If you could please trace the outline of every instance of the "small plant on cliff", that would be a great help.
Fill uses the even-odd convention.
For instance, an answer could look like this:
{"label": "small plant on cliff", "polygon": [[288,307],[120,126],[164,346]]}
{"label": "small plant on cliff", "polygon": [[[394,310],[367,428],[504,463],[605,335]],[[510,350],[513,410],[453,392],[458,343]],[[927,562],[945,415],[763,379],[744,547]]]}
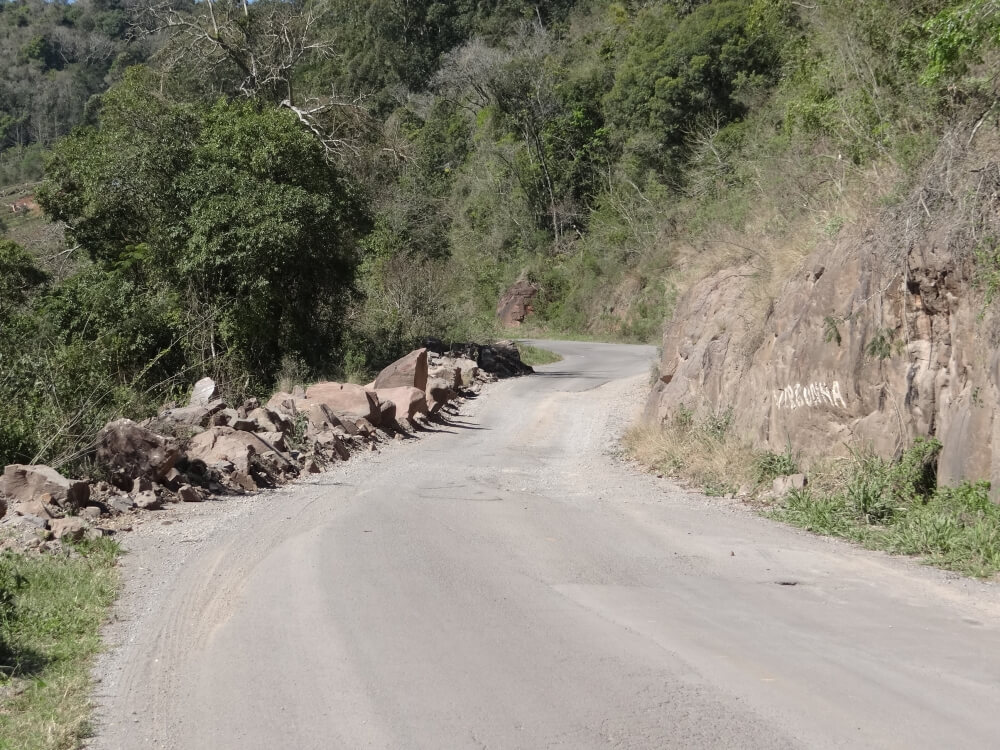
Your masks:
{"label": "small plant on cliff", "polygon": [[757,455],[754,464],[755,484],[759,487],[772,482],[775,478],[798,473],[798,465],[792,453],[791,444],[787,443],[784,453],[778,453],[771,451],[765,451]]}
{"label": "small plant on cliff", "polygon": [[894,333],[891,329],[885,328],[877,329],[865,349],[865,353],[869,358],[884,361],[892,356]]}
{"label": "small plant on cliff", "polygon": [[841,345],[842,339],[839,329],[839,319],[832,316],[826,316],[824,319],[824,341],[827,343],[836,343],[837,347]]}

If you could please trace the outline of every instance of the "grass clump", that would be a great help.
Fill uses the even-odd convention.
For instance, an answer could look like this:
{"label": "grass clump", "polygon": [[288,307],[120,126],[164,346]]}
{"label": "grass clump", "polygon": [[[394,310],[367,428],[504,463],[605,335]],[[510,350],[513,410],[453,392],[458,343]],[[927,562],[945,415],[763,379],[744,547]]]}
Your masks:
{"label": "grass clump", "polygon": [[562,360],[562,356],[552,351],[519,342],[517,346],[519,351],[522,362],[532,367],[556,363]]}
{"label": "grass clump", "polygon": [[24,750],[58,750],[75,747],[90,731],[90,661],[100,646],[99,629],[116,594],[119,579],[116,567],[117,545],[104,539],[80,544],[73,555],[20,555],[6,552],[0,558],[0,747]]}
{"label": "grass clump", "polygon": [[799,468],[789,443],[783,453],[755,450],[752,443],[737,436],[733,429],[733,411],[729,409],[700,416],[682,406],[677,410],[669,423],[661,426],[643,425],[634,428],[625,436],[625,446],[630,455],[641,463],[663,474],[691,481],[709,496],[723,496],[741,492],[752,494],[769,487],[776,477],[798,473]]}
{"label": "grass clump", "polygon": [[627,452],[641,463],[665,475],[684,478],[691,481],[709,495],[720,496],[736,493],[743,487],[754,485],[753,467],[755,454],[750,443],[737,437],[732,430],[732,411],[728,410],[698,418],[692,411],[682,407],[676,412],[672,421],[664,425],[639,425],[626,434],[624,442]]}
{"label": "grass clump", "polygon": [[798,465],[792,453],[791,446],[789,442],[784,453],[777,453],[769,450],[757,454],[753,464],[754,479],[756,487],[762,487],[772,483],[775,478],[799,473]]}
{"label": "grass clump", "polygon": [[952,487],[936,487],[936,461],[942,445],[935,439],[919,439],[896,461],[886,461],[869,452],[856,452],[840,471],[838,481],[827,482],[826,486],[793,491],[784,498],[780,507],[770,512],[772,517],[815,532],[852,540],[870,548],[898,554],[921,556],[930,564],[971,576],[988,578],[1000,571],[1000,507],[989,499],[989,482],[965,483]]}

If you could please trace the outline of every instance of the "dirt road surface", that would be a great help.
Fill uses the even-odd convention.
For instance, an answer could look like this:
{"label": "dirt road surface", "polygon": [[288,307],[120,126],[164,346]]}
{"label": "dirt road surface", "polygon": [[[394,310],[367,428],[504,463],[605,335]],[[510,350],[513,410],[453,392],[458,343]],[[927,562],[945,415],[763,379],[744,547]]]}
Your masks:
{"label": "dirt road surface", "polygon": [[613,455],[617,439],[648,387],[652,348],[541,341],[566,357],[533,376],[494,385],[436,433],[348,463],[310,481],[251,499],[213,503],[150,518],[128,541],[127,585],[99,672],[96,748],[189,750],[547,748],[988,748],[1000,743],[1000,606],[995,585],[975,582],[774,524],[726,501],[699,496],[634,470]]}

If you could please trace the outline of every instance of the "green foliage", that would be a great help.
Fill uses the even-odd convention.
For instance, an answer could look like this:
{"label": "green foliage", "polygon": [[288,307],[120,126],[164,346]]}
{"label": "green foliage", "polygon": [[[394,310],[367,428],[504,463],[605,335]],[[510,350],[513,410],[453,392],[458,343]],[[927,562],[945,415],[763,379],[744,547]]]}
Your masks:
{"label": "green foliage", "polygon": [[30,750],[54,750],[76,746],[88,731],[87,718],[91,694],[90,667],[92,658],[100,648],[99,631],[119,585],[116,564],[118,549],[113,543],[105,539],[81,544],[73,555],[17,555],[7,552],[0,556],[0,727],[0,746]]}
{"label": "green foliage", "polygon": [[832,316],[826,316],[824,319],[824,341],[827,343],[834,343],[839,347],[842,342],[842,338],[839,329],[839,319]]}
{"label": "green foliage", "polygon": [[927,48],[927,65],[922,77],[923,83],[934,84],[946,76],[954,76],[965,72],[971,65],[980,61],[984,49],[1000,44],[1000,5],[994,0],[965,0],[951,5],[925,22],[924,29],[928,37]]}
{"label": "green foliage", "polygon": [[1000,293],[1000,245],[995,237],[991,236],[985,238],[979,243],[974,252],[974,257],[976,265],[976,280],[979,287],[984,291],[985,305],[989,306],[995,301]]}
{"label": "green foliage", "polygon": [[869,358],[881,361],[890,358],[893,352],[893,344],[895,333],[893,330],[886,328],[878,328],[874,333],[865,347],[865,353]]}
{"label": "green foliage", "polygon": [[562,356],[546,349],[522,343],[518,343],[518,348],[522,361],[526,364],[533,367],[556,363],[562,360]]}
{"label": "green foliage", "polygon": [[742,117],[748,111],[742,96],[753,89],[774,82],[781,65],[781,44],[794,17],[789,13],[769,14],[753,13],[765,4],[736,0],[717,0],[700,4],[682,16],[667,5],[655,5],[639,13],[607,102],[610,116],[620,130],[633,133],[628,146],[638,166],[664,169],[685,155],[690,123],[705,115],[717,117],[722,124]]}
{"label": "green foliage", "polygon": [[200,328],[201,345],[188,341],[190,364],[228,380],[249,376],[252,390],[266,387],[274,380],[284,356],[295,355],[317,370],[327,365],[337,346],[340,320],[348,300],[355,261],[355,237],[366,221],[348,181],[326,161],[321,144],[297,124],[294,115],[249,101],[219,101],[210,107],[174,103],[150,90],[147,72],[133,68],[122,83],[104,97],[100,128],[81,130],[55,147],[38,200],[53,216],[68,223],[70,235],[95,259],[149,287],[164,287],[185,301],[186,322]]}
{"label": "green foliage", "polygon": [[936,487],[936,463],[942,446],[936,439],[918,439],[897,461],[886,461],[866,452],[856,452],[844,472],[841,489],[821,493],[810,489],[790,492],[774,515],[778,518],[813,531],[858,541],[867,546],[901,554],[922,556],[932,564],[978,577],[991,577],[1000,571],[1000,507],[990,500],[988,482],[965,483],[952,487]]}
{"label": "green foliage", "polygon": [[786,476],[798,473],[798,465],[793,455],[790,443],[783,454],[770,451],[765,451],[758,454],[754,461],[754,477],[756,486],[764,486],[770,483],[777,477]]}
{"label": "green foliage", "polygon": [[125,12],[119,0],[68,3],[39,0],[8,0],[0,5],[0,160],[0,186],[35,179],[41,176],[37,153],[83,121],[88,100],[105,89],[108,76],[117,58],[127,52],[135,63],[149,55],[148,41],[128,42]]}
{"label": "green foliage", "polygon": [[47,276],[37,265],[33,257],[12,241],[0,239],[0,322],[13,314],[15,310],[26,304],[30,297],[45,283]]}

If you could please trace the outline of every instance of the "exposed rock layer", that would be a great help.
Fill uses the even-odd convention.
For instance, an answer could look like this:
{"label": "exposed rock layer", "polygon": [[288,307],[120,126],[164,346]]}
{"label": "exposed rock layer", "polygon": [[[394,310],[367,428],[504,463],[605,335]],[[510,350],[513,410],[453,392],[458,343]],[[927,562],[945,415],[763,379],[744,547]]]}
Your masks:
{"label": "exposed rock layer", "polygon": [[[939,482],[991,479],[995,495],[1000,487],[1000,337],[996,304],[988,305],[978,288],[974,250],[986,227],[999,221],[1000,171],[995,143],[973,152],[938,154],[935,174],[903,206],[889,210],[835,242],[820,247],[795,271],[776,300],[760,314],[758,273],[750,259],[745,266],[724,270],[696,284],[683,296],[665,332],[659,378],[648,401],[647,415],[668,423],[680,409],[719,414],[732,409],[733,429],[762,446],[781,451],[789,444],[807,466],[816,457],[847,453],[848,446],[869,444],[882,456],[896,455],[918,436],[935,436],[945,445],[939,461]],[[992,173],[984,180],[978,170],[985,162]]]}

